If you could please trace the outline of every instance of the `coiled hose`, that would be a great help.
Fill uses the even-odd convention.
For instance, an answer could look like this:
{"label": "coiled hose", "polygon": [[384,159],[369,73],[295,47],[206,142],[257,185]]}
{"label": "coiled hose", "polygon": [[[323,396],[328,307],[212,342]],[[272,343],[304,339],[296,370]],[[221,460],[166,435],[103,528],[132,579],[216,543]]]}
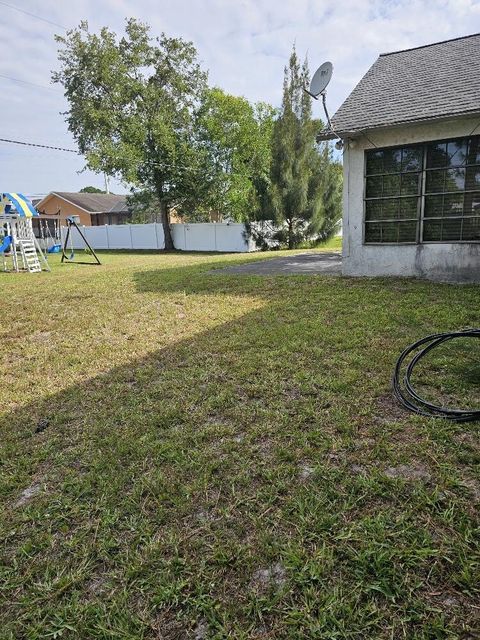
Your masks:
{"label": "coiled hose", "polygon": [[[480,421],[480,409],[452,409],[430,403],[416,392],[411,383],[411,378],[414,367],[424,356],[437,346],[454,339],[461,338],[480,338],[480,329],[466,329],[460,331],[435,334],[430,335],[414,343],[405,349],[397,360],[392,381],[394,394],[400,403],[407,409],[420,415],[430,417],[438,417],[458,422]],[[402,386],[400,380],[402,366],[410,355],[419,349],[418,353],[412,357],[407,366]]]}

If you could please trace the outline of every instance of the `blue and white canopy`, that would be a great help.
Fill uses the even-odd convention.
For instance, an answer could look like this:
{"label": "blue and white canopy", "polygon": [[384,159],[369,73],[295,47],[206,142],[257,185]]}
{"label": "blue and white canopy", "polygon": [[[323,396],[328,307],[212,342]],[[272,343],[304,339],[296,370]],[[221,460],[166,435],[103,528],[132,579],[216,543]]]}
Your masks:
{"label": "blue and white canopy", "polygon": [[34,207],[31,201],[27,197],[20,193],[3,193],[0,202],[0,215],[9,214],[18,215],[22,217],[38,217],[39,213]]}

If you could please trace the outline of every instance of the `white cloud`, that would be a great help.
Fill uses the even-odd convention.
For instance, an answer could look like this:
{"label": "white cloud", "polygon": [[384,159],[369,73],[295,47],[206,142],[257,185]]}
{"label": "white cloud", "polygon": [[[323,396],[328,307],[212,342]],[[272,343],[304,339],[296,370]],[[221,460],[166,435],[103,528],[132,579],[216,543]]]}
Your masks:
{"label": "white cloud", "polygon": [[[315,67],[327,58],[333,62],[335,70],[328,97],[330,110],[334,111],[381,52],[396,50],[480,31],[480,0],[294,0],[282,4],[272,0],[106,0],[76,0],[75,4],[55,0],[15,0],[20,8],[67,27],[75,26],[86,18],[93,30],[105,25],[119,32],[123,27],[125,17],[135,16],[150,24],[155,34],[164,31],[170,35],[181,36],[194,42],[205,67],[209,69],[211,82],[232,93],[244,95],[251,100],[263,100],[278,104],[281,96],[283,69],[294,41],[301,57],[308,52],[311,67]],[[68,147],[75,146],[59,112],[67,108],[59,87],[54,91],[16,83],[0,78],[2,100],[0,108],[0,136]],[[52,37],[58,28],[2,5],[0,74],[47,86],[50,82],[50,72],[56,65],[56,45]],[[82,159],[71,155],[0,144],[0,172],[3,190],[18,190],[30,193],[54,190],[74,190],[91,183],[101,186],[103,178],[88,173],[76,174],[82,167]]]}

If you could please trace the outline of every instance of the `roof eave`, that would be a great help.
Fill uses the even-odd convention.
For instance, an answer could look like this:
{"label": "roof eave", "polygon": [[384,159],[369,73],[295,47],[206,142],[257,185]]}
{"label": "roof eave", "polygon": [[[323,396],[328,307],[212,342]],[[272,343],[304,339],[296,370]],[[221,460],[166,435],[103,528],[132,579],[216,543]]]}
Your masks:
{"label": "roof eave", "polygon": [[337,135],[330,130],[324,130],[316,134],[316,142],[318,143],[324,141],[332,140],[338,137]]}
{"label": "roof eave", "polygon": [[329,140],[337,137],[343,139],[360,137],[366,133],[376,131],[384,131],[388,129],[401,127],[408,125],[416,125],[427,124],[433,122],[444,122],[461,118],[476,117],[480,117],[480,109],[468,111],[414,119],[409,119],[401,120],[383,125],[378,125],[348,130],[336,130],[336,135],[330,130],[326,130],[322,131],[317,134],[317,141],[325,140]]}
{"label": "roof eave", "polygon": [[316,141],[319,142],[337,139],[341,139],[342,140],[359,136],[364,130],[352,131],[334,131],[331,129],[326,129],[319,132],[316,136]]}

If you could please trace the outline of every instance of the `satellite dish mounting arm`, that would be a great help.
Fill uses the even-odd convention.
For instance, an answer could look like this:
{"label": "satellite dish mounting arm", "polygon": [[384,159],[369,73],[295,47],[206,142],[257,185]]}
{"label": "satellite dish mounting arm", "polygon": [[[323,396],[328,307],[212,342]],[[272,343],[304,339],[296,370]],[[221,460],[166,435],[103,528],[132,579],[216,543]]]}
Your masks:
{"label": "satellite dish mounting arm", "polygon": [[305,92],[313,98],[313,99],[318,100],[319,96],[322,96],[322,102],[329,129],[339,140],[340,138],[334,129],[329,115],[326,103],[326,88],[330,81],[333,73],[333,67],[332,63],[328,61],[324,63],[317,69],[312,78],[309,89],[304,88]]}
{"label": "satellite dish mounting arm", "polygon": [[338,137],[334,129],[327,109],[326,100],[326,92],[324,92],[320,95],[322,95],[322,101],[324,110],[327,120],[328,125],[332,132]]}

